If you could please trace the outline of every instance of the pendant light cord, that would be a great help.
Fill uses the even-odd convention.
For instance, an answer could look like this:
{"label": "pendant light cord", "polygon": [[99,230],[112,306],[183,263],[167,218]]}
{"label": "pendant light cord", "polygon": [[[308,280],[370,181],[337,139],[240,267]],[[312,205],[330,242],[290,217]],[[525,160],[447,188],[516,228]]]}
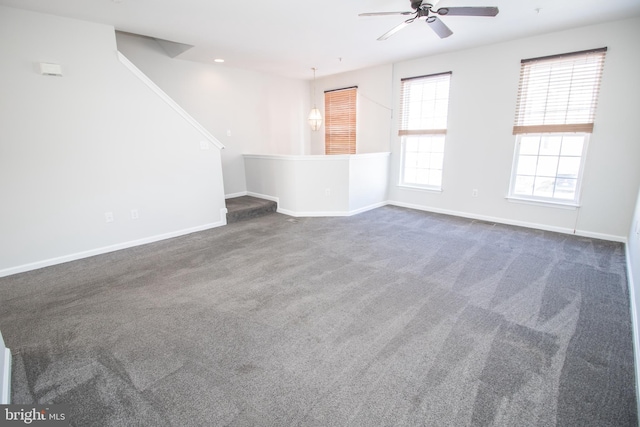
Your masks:
{"label": "pendant light cord", "polygon": [[313,103],[315,109],[316,107],[316,101],[315,96],[316,90],[315,86],[316,76],[316,68],[314,67],[312,68],[313,72],[313,82],[312,87]]}

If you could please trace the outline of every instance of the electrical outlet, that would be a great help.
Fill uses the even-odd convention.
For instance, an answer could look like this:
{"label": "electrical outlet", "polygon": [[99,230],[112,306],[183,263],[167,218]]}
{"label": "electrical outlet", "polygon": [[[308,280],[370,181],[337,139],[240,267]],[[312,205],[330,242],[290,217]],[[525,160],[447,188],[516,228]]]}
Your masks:
{"label": "electrical outlet", "polygon": [[131,212],[131,218],[132,220],[136,220],[139,219],[139,211],[136,209],[132,209]]}
{"label": "electrical outlet", "polygon": [[110,223],[114,221],[114,217],[113,212],[107,212],[103,215],[105,215],[105,221],[106,223]]}
{"label": "electrical outlet", "polygon": [[229,128],[226,133],[226,134],[229,138],[231,135],[231,131]]}
{"label": "electrical outlet", "polygon": [[201,150],[209,150],[210,148],[210,144],[206,141],[200,141],[200,146]]}
{"label": "electrical outlet", "polygon": [[473,189],[472,192],[472,197],[478,197],[478,189]]}
{"label": "electrical outlet", "polygon": [[325,196],[329,197],[331,194],[331,190],[330,188],[326,188],[325,191]]}

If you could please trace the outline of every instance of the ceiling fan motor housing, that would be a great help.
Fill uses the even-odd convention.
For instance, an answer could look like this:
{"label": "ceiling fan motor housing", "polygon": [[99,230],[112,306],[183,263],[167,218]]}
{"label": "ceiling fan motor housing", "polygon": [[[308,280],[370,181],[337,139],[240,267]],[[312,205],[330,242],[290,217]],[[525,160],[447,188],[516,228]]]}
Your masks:
{"label": "ceiling fan motor housing", "polygon": [[422,7],[423,5],[425,8],[429,9],[432,5],[425,3],[423,4],[423,0],[411,0],[411,5],[412,9],[416,10]]}
{"label": "ceiling fan motor housing", "polygon": [[419,19],[424,18],[426,22],[435,33],[441,38],[446,38],[453,34],[452,30],[442,21],[437,17],[446,15],[461,16],[481,16],[494,17],[499,13],[498,7],[446,7],[433,10],[434,4],[427,2],[435,0],[410,0],[410,2],[413,12],[379,12],[359,14],[359,16],[401,15],[412,15],[411,17],[390,30],[378,38],[379,42],[385,40],[402,29],[407,25],[412,23]]}

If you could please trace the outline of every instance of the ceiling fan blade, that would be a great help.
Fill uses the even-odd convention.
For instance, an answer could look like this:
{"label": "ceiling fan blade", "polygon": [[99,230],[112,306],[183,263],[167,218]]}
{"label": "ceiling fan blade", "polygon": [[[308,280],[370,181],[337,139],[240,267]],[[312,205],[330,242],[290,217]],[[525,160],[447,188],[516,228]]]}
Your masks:
{"label": "ceiling fan blade", "polygon": [[438,15],[445,16],[443,15],[458,16],[488,16],[492,17],[497,15],[499,13],[499,9],[496,7],[450,7],[448,8],[441,8],[435,11]]}
{"label": "ceiling fan blade", "polygon": [[440,38],[444,38],[448,37],[454,33],[451,30],[447,25],[435,16],[430,16],[426,21],[431,28]]}
{"label": "ceiling fan blade", "polygon": [[407,26],[410,22],[404,21],[398,25],[385,33],[378,38],[377,40],[379,41],[383,41],[387,39]]}
{"label": "ceiling fan blade", "polygon": [[414,13],[415,12],[372,12],[370,13],[361,13],[357,15],[360,16],[379,16],[398,15],[410,15]]}

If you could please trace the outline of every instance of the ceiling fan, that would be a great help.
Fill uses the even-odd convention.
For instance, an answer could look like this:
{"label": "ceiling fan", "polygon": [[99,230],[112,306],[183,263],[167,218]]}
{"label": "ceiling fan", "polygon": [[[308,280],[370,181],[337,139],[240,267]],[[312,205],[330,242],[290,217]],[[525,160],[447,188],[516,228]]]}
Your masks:
{"label": "ceiling fan", "polygon": [[426,22],[440,38],[446,38],[453,34],[450,28],[437,17],[439,16],[484,16],[493,17],[497,15],[499,11],[497,7],[444,7],[436,10],[432,9],[434,5],[426,0],[410,0],[413,11],[401,12],[384,12],[362,13],[357,16],[413,15],[412,17],[406,20],[382,35],[377,40],[382,41],[387,39],[417,19],[424,17],[426,18]]}

